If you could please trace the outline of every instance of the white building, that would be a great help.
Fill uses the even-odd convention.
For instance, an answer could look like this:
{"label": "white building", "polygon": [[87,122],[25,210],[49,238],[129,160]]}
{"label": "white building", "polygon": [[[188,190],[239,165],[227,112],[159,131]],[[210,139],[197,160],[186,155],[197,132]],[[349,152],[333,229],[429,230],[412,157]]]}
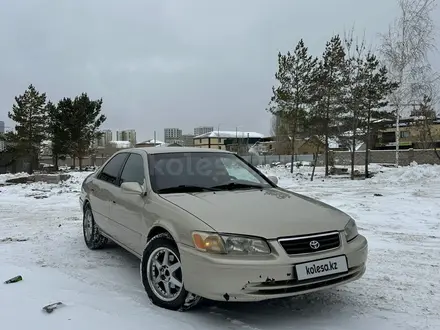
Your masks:
{"label": "white building", "polygon": [[194,128],[194,136],[198,136],[204,134],[214,131],[214,127],[210,126],[201,126]]}
{"label": "white building", "polygon": [[109,144],[110,147],[113,147],[117,149],[121,149],[130,148],[134,146],[130,141],[122,141],[118,140],[116,141],[110,141]]}
{"label": "white building", "polygon": [[178,128],[165,128],[164,131],[164,137],[165,143],[169,143],[180,142],[182,138],[182,130]]}
{"label": "white building", "polygon": [[194,137],[194,146],[202,148],[210,148],[226,150],[235,151],[239,150],[241,151],[246,150],[247,152],[249,146],[253,145],[259,141],[264,138],[264,134],[256,132],[228,131],[213,131]]}
{"label": "white building", "polygon": [[117,131],[116,134],[116,140],[119,141],[127,141],[131,142],[133,146],[136,145],[136,131],[133,129],[129,129],[127,130]]}
{"label": "white building", "polygon": [[109,142],[113,140],[113,132],[110,130],[103,130],[99,132],[102,133],[101,137],[97,139],[96,143],[97,147],[105,147]]}

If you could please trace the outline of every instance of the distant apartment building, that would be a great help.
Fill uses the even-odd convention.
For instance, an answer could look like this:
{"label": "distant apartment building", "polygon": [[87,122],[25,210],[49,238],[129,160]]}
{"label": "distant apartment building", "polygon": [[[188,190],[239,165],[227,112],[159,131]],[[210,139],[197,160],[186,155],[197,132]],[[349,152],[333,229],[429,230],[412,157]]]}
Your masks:
{"label": "distant apartment building", "polygon": [[164,139],[165,143],[182,143],[182,130],[178,128],[165,128],[164,131]]}
{"label": "distant apartment building", "polygon": [[[399,149],[419,149],[440,148],[440,118],[433,119],[429,124],[425,123],[423,118],[419,117],[405,117],[400,119],[399,131],[400,135],[399,142]],[[373,123],[375,127],[375,140],[373,149],[382,150],[392,150],[396,148],[396,127],[395,120],[381,120]],[[430,136],[424,135],[428,130]]]}
{"label": "distant apartment building", "polygon": [[110,130],[103,130],[99,132],[102,134],[100,138],[97,139],[96,144],[99,147],[104,147],[108,145],[111,140],[112,142],[113,138],[113,132]]}
{"label": "distant apartment building", "polygon": [[136,144],[136,131],[132,129],[128,130],[116,131],[116,140],[119,141],[129,141],[134,147]]}
{"label": "distant apartment building", "polygon": [[181,138],[182,144],[182,145],[186,147],[190,147],[194,146],[194,138],[195,136],[191,134],[183,134]]}
{"label": "distant apartment building", "polygon": [[214,127],[210,126],[202,126],[194,128],[194,136],[197,136],[212,132],[213,130],[214,132]]}

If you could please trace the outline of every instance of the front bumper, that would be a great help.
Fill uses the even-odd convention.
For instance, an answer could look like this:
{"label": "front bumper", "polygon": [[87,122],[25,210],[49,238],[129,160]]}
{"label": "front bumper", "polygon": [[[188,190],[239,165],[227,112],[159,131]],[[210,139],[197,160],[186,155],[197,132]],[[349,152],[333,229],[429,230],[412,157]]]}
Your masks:
{"label": "front bumper", "polygon": [[[258,301],[292,296],[334,287],[359,279],[365,273],[368,250],[368,243],[364,236],[358,234],[358,237],[349,243],[342,241],[340,248],[304,255],[288,256],[277,241],[270,241],[271,247],[274,251],[269,257],[249,258],[207,254],[185,245],[179,245],[185,286],[188,291],[208,299],[219,301]],[[294,265],[302,263],[342,255],[346,255],[348,266],[348,272],[301,281],[297,280],[294,270]]]}

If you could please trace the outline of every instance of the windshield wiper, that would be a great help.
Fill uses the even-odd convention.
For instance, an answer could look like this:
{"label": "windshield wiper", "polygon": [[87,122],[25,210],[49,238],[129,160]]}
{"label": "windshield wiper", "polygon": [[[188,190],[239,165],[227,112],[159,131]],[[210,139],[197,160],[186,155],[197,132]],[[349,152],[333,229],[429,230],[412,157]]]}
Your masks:
{"label": "windshield wiper", "polygon": [[239,183],[235,182],[229,182],[231,183],[227,183],[211,187],[211,188],[216,189],[225,189],[229,190],[244,189],[260,189],[265,188],[261,185],[255,184]]}
{"label": "windshield wiper", "polygon": [[176,186],[160,189],[156,192],[160,194],[163,193],[170,193],[189,192],[187,193],[194,192],[201,192],[212,191],[216,191],[220,190],[213,187],[207,187],[191,185],[178,185],[180,186]]}

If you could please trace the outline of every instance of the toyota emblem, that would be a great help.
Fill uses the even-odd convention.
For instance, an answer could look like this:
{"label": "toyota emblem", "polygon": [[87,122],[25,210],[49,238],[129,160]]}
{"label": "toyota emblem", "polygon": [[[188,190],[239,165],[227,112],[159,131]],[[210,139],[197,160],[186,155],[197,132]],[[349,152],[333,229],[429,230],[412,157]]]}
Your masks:
{"label": "toyota emblem", "polygon": [[309,244],[312,249],[316,250],[320,247],[320,243],[318,241],[314,240],[312,242],[311,240]]}

